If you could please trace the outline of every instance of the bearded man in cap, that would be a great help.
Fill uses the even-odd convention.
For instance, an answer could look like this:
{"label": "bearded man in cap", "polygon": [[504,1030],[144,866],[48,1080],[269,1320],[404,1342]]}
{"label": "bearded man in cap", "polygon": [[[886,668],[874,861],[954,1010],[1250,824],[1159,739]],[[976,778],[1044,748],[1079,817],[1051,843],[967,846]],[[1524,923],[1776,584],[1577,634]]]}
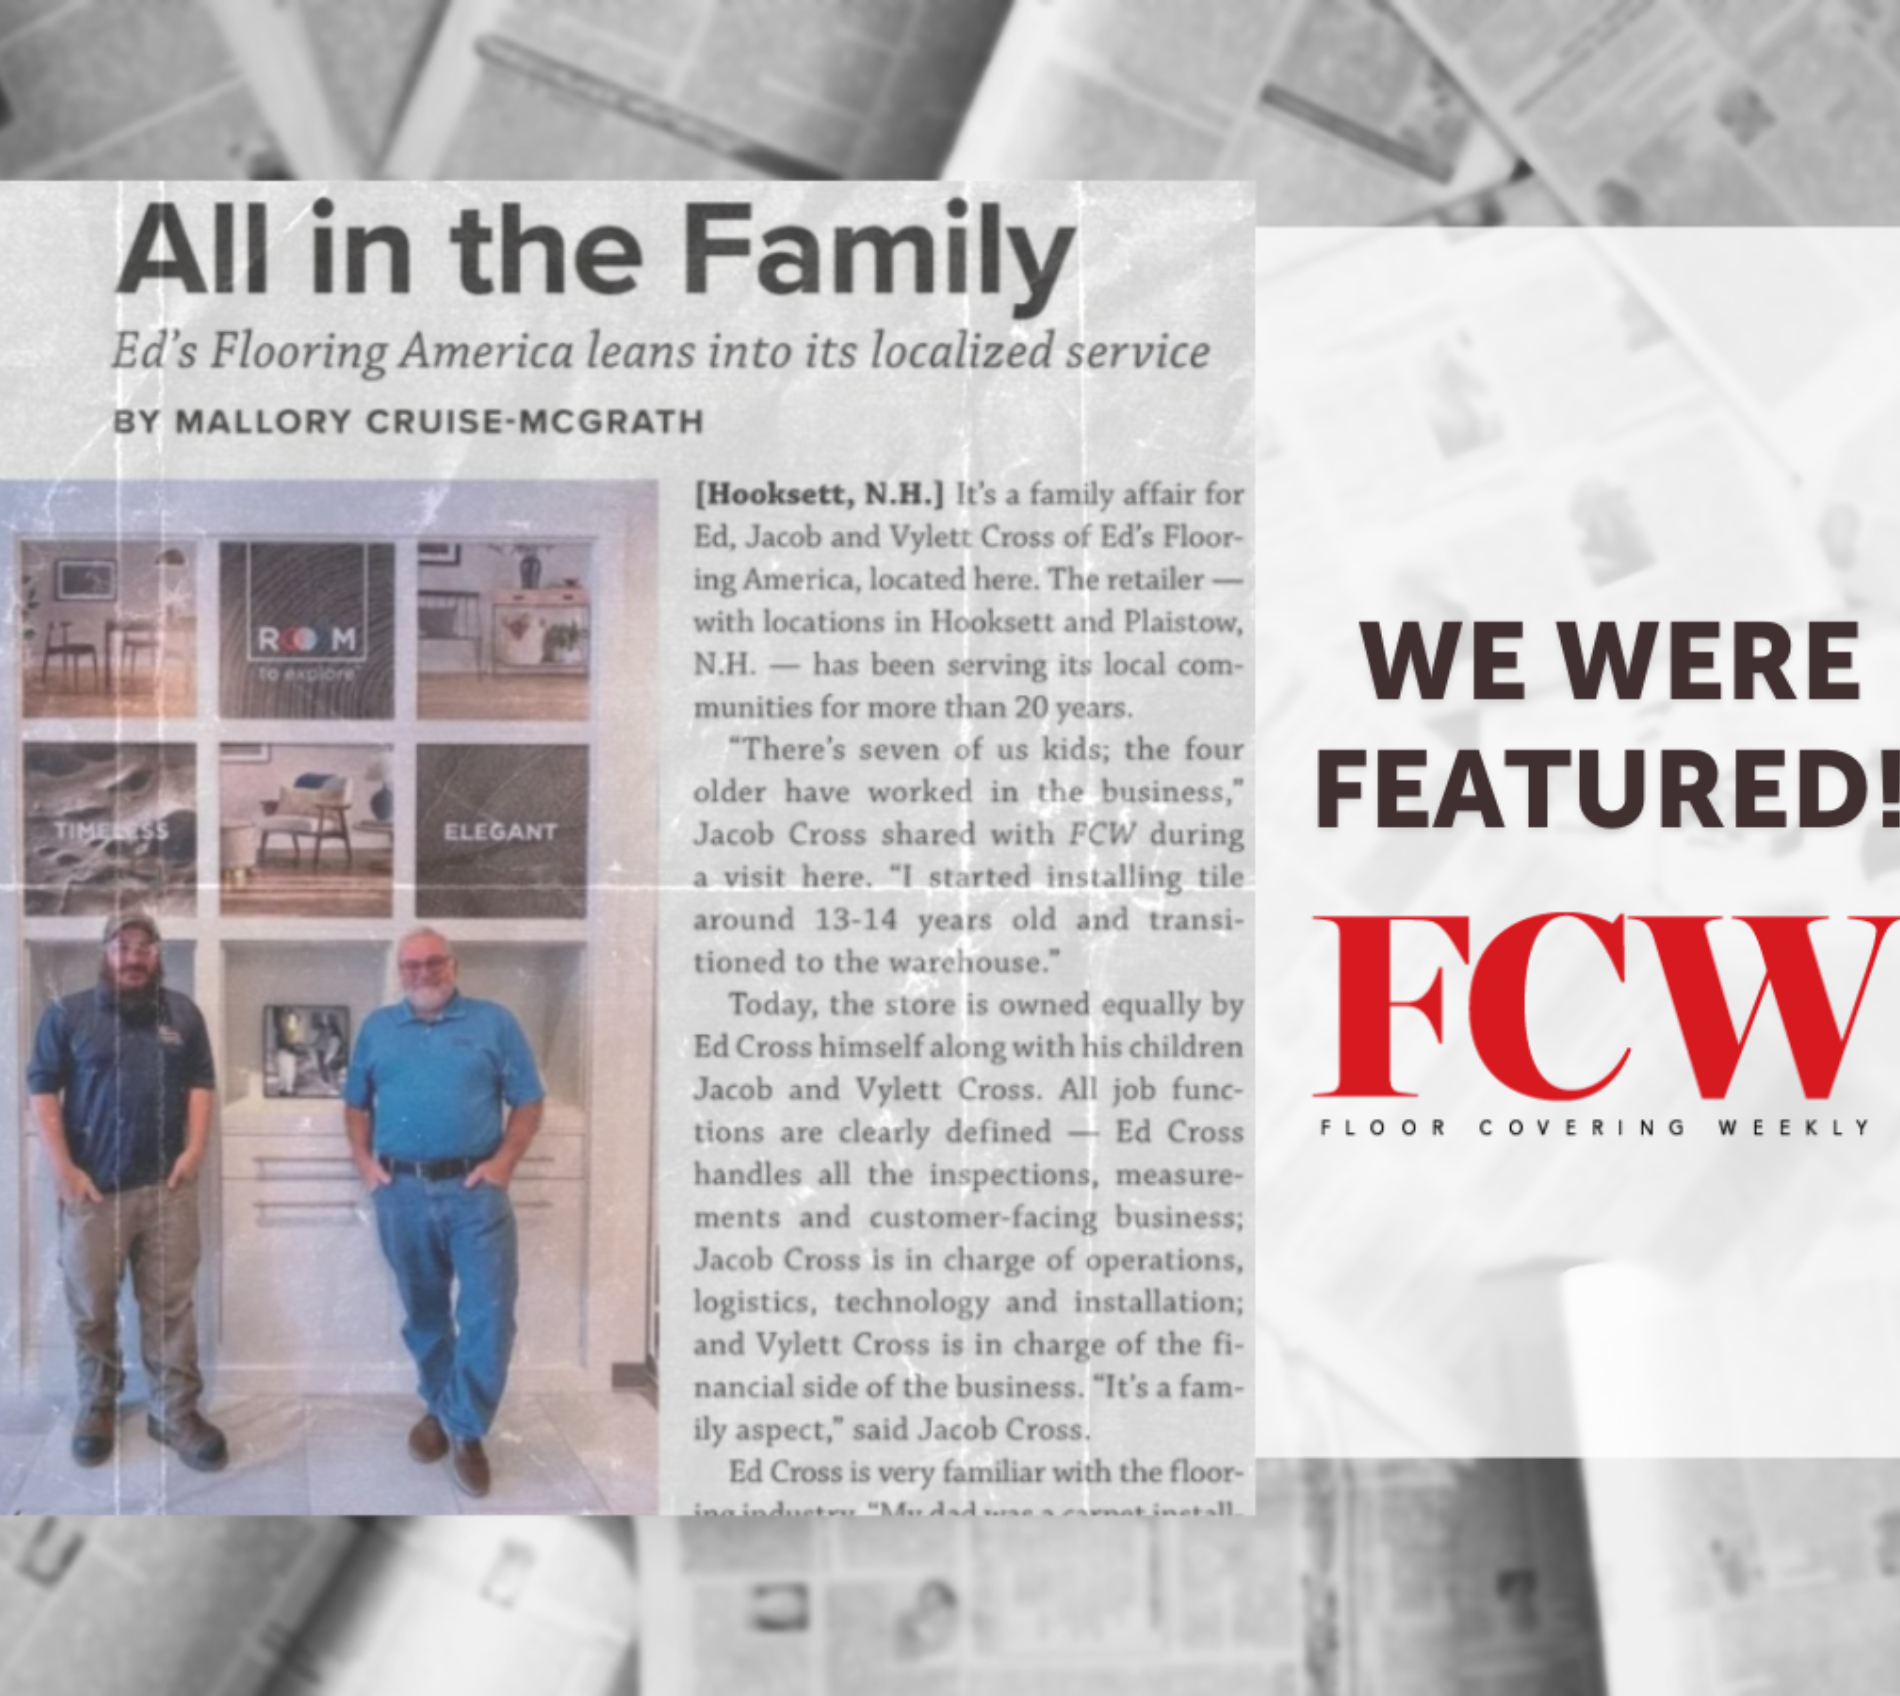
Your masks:
{"label": "bearded man in cap", "polygon": [[196,1178],[207,1151],[215,1096],[215,1068],[204,1017],[188,997],[164,986],[160,932],[151,914],[132,910],[107,921],[97,984],[52,1004],[41,1019],[27,1071],[31,1104],[58,1190],[60,1264],[78,1355],[78,1410],[71,1443],[74,1460],[87,1467],[104,1463],[113,1451],[123,1372],[117,1321],[118,1292],[129,1266],[139,1311],[141,1352],[152,1391],[147,1432],[194,1470],[218,1471],[229,1459],[226,1438],[202,1414],[194,1290],[201,1249]]}

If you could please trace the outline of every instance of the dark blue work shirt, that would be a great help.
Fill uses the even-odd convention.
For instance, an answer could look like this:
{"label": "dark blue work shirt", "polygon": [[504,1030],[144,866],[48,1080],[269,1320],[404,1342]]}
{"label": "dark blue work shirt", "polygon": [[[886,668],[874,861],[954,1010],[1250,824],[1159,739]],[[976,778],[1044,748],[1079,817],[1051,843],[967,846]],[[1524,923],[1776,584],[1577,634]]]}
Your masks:
{"label": "dark blue work shirt", "polygon": [[29,1092],[62,1096],[63,1124],[71,1157],[103,1194],[163,1182],[188,1141],[188,1097],[193,1089],[215,1089],[215,1067],[205,1023],[199,1009],[182,993],[162,989],[155,1004],[139,1011],[123,1011],[98,987],[67,996],[47,1009],[40,1022],[28,1068]]}

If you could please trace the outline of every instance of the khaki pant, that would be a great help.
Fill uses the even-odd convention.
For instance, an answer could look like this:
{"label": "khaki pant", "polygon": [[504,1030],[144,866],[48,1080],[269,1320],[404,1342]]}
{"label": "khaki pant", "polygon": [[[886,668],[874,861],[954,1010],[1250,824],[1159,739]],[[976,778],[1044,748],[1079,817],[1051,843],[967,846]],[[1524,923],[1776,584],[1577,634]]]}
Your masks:
{"label": "khaki pant", "polygon": [[161,1183],[108,1195],[101,1202],[61,1203],[60,1264],[77,1347],[79,1406],[114,1407],[123,1387],[123,1364],[118,1335],[117,1296],[128,1264],[140,1315],[140,1350],[153,1395],[152,1414],[168,1425],[196,1409],[202,1390],[194,1306],[194,1284],[201,1254],[196,1182],[188,1182],[172,1192]]}

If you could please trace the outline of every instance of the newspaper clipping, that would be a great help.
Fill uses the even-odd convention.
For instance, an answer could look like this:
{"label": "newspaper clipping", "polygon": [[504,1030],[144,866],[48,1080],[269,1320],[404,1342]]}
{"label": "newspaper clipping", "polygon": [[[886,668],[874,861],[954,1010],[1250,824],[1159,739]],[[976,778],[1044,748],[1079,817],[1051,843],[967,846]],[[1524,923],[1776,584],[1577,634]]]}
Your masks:
{"label": "newspaper clipping", "polygon": [[[658,1385],[659,1506],[682,1511],[1252,1511],[1252,204],[1240,186],[618,186],[19,188],[14,222],[43,263],[6,280],[17,385],[0,404],[12,456],[18,776],[5,787],[6,931],[25,962],[22,1023],[43,1022],[98,972],[101,924],[136,906],[178,992],[201,1008],[219,1083],[202,1169],[201,1393],[179,1363],[192,1309],[145,1358],[150,1440],[119,1421],[138,1501],[266,1506],[265,1464],[295,1511],[411,1504],[415,1382],[458,1444],[486,1420],[498,1504],[614,1505],[626,1472],[550,1488],[562,1450],[616,1451],[601,1402]],[[483,1151],[371,1143],[358,1088],[385,1008],[458,971],[471,1008],[499,1005],[534,1062],[509,1061],[501,1170],[482,1175]],[[33,1072],[42,1132],[9,1191],[24,1250],[5,1287],[21,1393],[95,1419],[43,1447],[44,1466],[94,1465],[113,1449],[111,1340],[74,1332],[58,1269],[64,1212],[87,1206],[47,1068]],[[416,1292],[385,1179],[511,1189],[520,1270],[477,1262],[458,1331]],[[303,1448],[356,1443],[396,1468],[312,1491]],[[243,1396],[277,1398],[236,1439],[220,1468],[222,1436],[186,1422]],[[436,1327],[473,1376],[465,1405],[432,1380]],[[79,1472],[33,1500],[101,1499]],[[457,1449],[456,1486],[479,1496],[492,1482]]]}
{"label": "newspaper clipping", "polygon": [[[750,435],[768,446],[691,484],[690,573],[673,577],[689,622],[663,658],[663,694],[693,704],[675,780],[666,786],[662,959],[683,1116],[669,1149],[662,1280],[692,1290],[690,1335],[668,1335],[684,1393],[666,1399],[681,1507],[1235,1507],[1249,1477],[1224,1433],[1247,1401],[1250,1158],[1249,937],[1249,491],[1221,470],[1251,426],[1219,349],[1236,227],[1139,190],[1094,189],[948,202],[951,277],[967,235],[972,302],[899,329],[876,319],[723,347],[797,373]],[[875,420],[876,447],[845,460],[831,437],[853,414]],[[754,238],[732,218],[713,239],[738,251]]]}

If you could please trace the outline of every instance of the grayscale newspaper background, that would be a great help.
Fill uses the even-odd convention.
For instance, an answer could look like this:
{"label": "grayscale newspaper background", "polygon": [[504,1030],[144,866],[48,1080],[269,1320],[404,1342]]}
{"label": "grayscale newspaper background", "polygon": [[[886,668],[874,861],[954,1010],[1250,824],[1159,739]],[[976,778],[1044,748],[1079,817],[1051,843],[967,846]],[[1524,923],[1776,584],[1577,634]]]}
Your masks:
{"label": "grayscale newspaper background", "polygon": [[108,1518],[72,1516],[10,1518],[0,1536],[0,1589],[8,1625],[0,1672],[13,1688],[120,1696],[155,1687],[199,1690],[218,1696],[360,1696],[387,1689],[501,1691],[526,1681],[562,1696],[629,1696],[640,1688],[641,1588],[631,1528],[626,1521],[570,1519]]}
{"label": "grayscale newspaper background", "polygon": [[[1708,451],[1701,464],[1746,514],[1781,505],[1774,476],[1743,472],[1742,420],[1801,478],[1796,500],[1832,587],[1813,602],[1863,619],[1865,680],[1894,600],[1893,414],[1881,415],[1880,372],[1893,344],[1875,227],[1893,220],[1896,18],[1881,0],[1799,0],[1768,6],[1214,5],[1030,5],[973,9],[952,42],[925,6],[763,8],[720,31],[709,6],[474,5],[142,6],[82,3],[20,7],[0,35],[0,169],[17,175],[330,176],[441,169],[452,138],[467,175],[671,174],[892,174],[942,145],[958,170],[1010,175],[1254,175],[1259,215],[1284,260],[1326,251],[1340,226],[1425,215],[1455,226],[1597,224],[1620,281],[1557,248],[1447,268],[1460,281],[1481,277],[1478,355],[1442,338],[1467,307],[1407,331],[1376,393],[1457,394],[1472,371],[1511,395],[1498,437],[1450,455],[1442,435],[1403,459],[1401,507],[1471,494],[1464,471],[1499,442],[1567,443],[1621,475],[1671,406]],[[1609,1636],[1617,1689],[1789,1689],[1888,1682],[1892,1500],[1882,1463],[1782,1461],[1594,1464],[1593,1527],[1612,1613],[1644,1629]],[[1262,1445],[1302,1453],[1469,1453],[1495,1439],[1460,1397],[1420,1395],[1416,1363],[1434,1348],[1517,1350],[1538,1365],[1509,1388],[1526,1431],[1570,1428],[1583,1327],[1594,1303],[1506,1277],[1474,1303],[1409,1260],[1388,1280],[1384,1250],[1412,1237],[1369,1197],[1336,1263],[1376,1245],[1353,1289],[1312,1308],[1287,1279],[1262,1282]],[[1789,1159],[1717,1193],[1685,1183],[1678,1215],[1695,1269],[1765,1254],[1798,1282],[1760,1366],[1739,1380],[1678,1346],[1713,1334],[1704,1294],[1597,1270],[1611,1347],[1636,1315],[1673,1314],[1640,1368],[1667,1389],[1630,1400],[1624,1371],[1592,1403],[1632,1455],[1727,1442],[1732,1411],[1883,1346],[1884,1192],[1877,1173],[1849,1207],[1834,1176]],[[1383,500],[1368,475],[1357,507],[1317,522],[1304,454],[1262,417],[1263,533],[1326,565],[1292,583],[1296,632],[1345,577]],[[1657,1221],[1589,1188],[1572,1203],[1513,1191],[1502,1224],[1513,1240],[1596,1218],[1638,1253]],[[1496,1218],[1458,1171],[1433,1172],[1429,1187],[1464,1269]],[[1312,1646],[1285,1688],[1377,1688],[1340,1668],[1325,1589],[1305,1594]],[[1885,871],[1873,843],[1851,864],[1803,846],[1819,911]],[[1263,725],[1322,668],[1270,648],[1277,610],[1262,625]],[[1812,550],[1774,518],[1739,534],[1758,585]],[[1734,246],[1713,261],[1625,233],[1641,226],[1730,225]],[[49,1439],[37,1407],[0,1433],[9,1479],[25,1477]],[[1309,1030],[1319,970],[1292,940],[1291,1012]],[[1760,1347],[1764,1313],[1756,1300],[1721,1318],[1722,1349]],[[1528,501],[1561,526],[1566,462],[1531,473]],[[1294,713],[1365,716],[1341,675]],[[1443,1542],[1410,1543],[1432,1582],[1459,1570]],[[1852,1399],[1869,1419],[1861,1452],[1882,1448],[1878,1388]],[[1802,1334],[1829,1359],[1785,1372],[1787,1338]],[[904,113],[881,164],[873,109]],[[1541,348],[1556,348],[1563,373],[1525,384]],[[1525,1585],[1495,1572],[1470,1582],[1522,1601]],[[1292,762],[1286,810],[1298,818],[1311,799]],[[1261,1172],[1305,1157],[1268,1139]],[[1766,263],[1747,226],[1784,230]],[[1718,576],[1717,547],[1672,532]],[[1800,1449],[1785,1426],[1748,1453]],[[1261,787],[1261,840],[1284,816]],[[1342,436],[1333,472],[1369,460]],[[1264,973],[1255,999],[1263,1021],[1278,1004]],[[1696,863],[1667,875],[1697,888]],[[1574,1668],[1560,1688],[1597,1687]]]}
{"label": "grayscale newspaper background", "polygon": [[[904,1523],[883,1519],[14,1519],[0,1541],[0,1600],[10,1627],[0,1671],[26,1688],[122,1696],[166,1675],[227,1696],[447,1688],[487,1696],[531,1679],[566,1696],[912,1688],[973,1693],[1108,1689],[1134,1696],[1240,1692],[1457,1695],[1470,1691],[1759,1692],[1790,1696],[1824,1685],[1881,1689],[1892,1665],[1895,1472],[1874,1462],[1794,1462],[1353,1461],[1336,1456],[1316,1424],[1308,1459],[1259,1464],[1253,1516],[957,1519]],[[138,1648],[100,1641],[100,1615],[139,1614]]]}

